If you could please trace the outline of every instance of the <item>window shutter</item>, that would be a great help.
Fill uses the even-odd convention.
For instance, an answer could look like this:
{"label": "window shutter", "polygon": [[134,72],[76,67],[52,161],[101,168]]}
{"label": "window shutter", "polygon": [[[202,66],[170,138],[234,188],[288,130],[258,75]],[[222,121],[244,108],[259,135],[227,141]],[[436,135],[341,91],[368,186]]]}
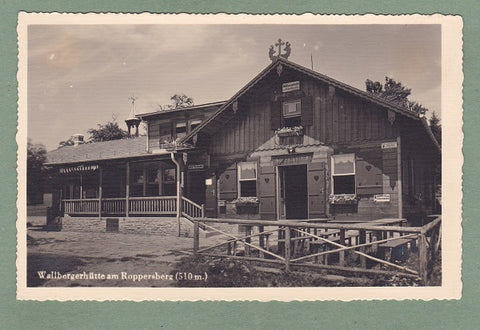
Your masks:
{"label": "window shutter", "polygon": [[373,151],[363,151],[359,152],[359,159],[356,160],[356,188],[357,194],[383,194],[383,181],[382,170],[383,164],[382,153],[381,149]]}
{"label": "window shutter", "polygon": [[324,161],[319,163],[313,163],[309,164],[308,171],[308,182],[309,218],[317,218],[326,216],[326,174],[325,165]]}
{"label": "window shutter", "polygon": [[281,103],[278,101],[272,101],[271,104],[271,129],[273,130],[277,130],[281,125],[281,112],[282,114]]}
{"label": "window shutter", "polygon": [[275,178],[275,167],[271,166],[264,166],[260,168],[260,172],[258,178],[258,194],[260,205],[260,215],[262,220],[276,220],[276,215]]}
{"label": "window shutter", "polygon": [[313,124],[313,106],[312,97],[308,96],[304,96],[301,101],[302,113],[302,126],[308,126]]}
{"label": "window shutter", "polygon": [[237,198],[237,172],[236,163],[228,168],[220,175],[219,180],[219,195],[220,199],[231,200]]}

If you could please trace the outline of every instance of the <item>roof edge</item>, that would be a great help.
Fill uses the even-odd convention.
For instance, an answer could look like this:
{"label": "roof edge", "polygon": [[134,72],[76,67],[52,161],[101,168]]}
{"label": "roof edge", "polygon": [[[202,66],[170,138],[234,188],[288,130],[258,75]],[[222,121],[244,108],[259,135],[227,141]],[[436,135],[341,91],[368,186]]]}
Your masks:
{"label": "roof edge", "polygon": [[421,120],[421,116],[406,109],[390,103],[383,99],[364,91],[339,81],[295,63],[282,58],[277,58],[266,67],[228,100],[214,113],[206,120],[180,141],[184,142],[188,141],[206,126],[229,106],[237,99],[250,89],[255,83],[271,71],[277,63],[280,62],[291,67],[292,68],[328,84],[331,84],[347,92],[351,93],[375,103],[381,106],[416,120]]}
{"label": "roof edge", "polygon": [[192,110],[204,108],[217,105],[221,106],[222,105],[228,101],[217,101],[215,102],[211,102],[187,107],[172,109],[162,111],[158,111],[141,114],[136,115],[143,120],[144,118],[151,117],[164,114],[167,113]]}

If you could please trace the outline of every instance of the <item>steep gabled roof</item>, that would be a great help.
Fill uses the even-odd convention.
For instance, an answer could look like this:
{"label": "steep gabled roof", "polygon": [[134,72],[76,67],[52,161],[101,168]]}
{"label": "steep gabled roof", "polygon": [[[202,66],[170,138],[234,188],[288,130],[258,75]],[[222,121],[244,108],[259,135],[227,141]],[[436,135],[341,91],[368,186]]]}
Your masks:
{"label": "steep gabled roof", "polygon": [[[209,129],[215,131],[221,128],[224,124],[233,115],[232,111],[228,114],[226,110],[243,95],[250,90],[279,64],[293,69],[306,75],[344,91],[357,96],[382,107],[400,114],[415,120],[421,120],[419,115],[389,102],[372,94],[353,87],[329,77],[287,60],[282,58],[278,58],[270,64],[226,102],[212,115],[188,135],[181,140],[186,142],[201,131]],[[438,144],[434,139],[434,143]]]}

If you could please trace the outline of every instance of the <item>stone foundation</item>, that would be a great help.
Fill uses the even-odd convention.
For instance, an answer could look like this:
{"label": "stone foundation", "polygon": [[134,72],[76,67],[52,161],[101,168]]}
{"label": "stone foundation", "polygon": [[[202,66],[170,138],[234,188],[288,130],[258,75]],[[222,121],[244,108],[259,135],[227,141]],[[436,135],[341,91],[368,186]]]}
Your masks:
{"label": "stone foundation", "polygon": [[[178,222],[176,218],[172,217],[132,217],[128,218],[122,217],[104,217],[100,218],[84,217],[67,217],[62,217],[62,231],[102,232],[107,232],[107,219],[118,219],[118,233],[149,234],[167,236],[178,236]],[[187,221],[182,219],[181,222],[181,236],[192,236],[193,232],[193,225]],[[109,226],[110,230],[115,227]]]}

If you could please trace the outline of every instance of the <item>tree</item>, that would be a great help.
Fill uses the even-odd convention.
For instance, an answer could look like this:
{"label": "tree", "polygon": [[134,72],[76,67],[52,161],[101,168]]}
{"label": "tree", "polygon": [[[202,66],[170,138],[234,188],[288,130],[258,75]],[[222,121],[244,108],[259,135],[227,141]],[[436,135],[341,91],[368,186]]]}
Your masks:
{"label": "tree", "polygon": [[103,125],[102,124],[98,124],[96,129],[92,128],[87,131],[90,135],[89,141],[96,142],[115,140],[126,138],[128,136],[128,132],[120,128],[117,122],[113,119],[114,120],[110,121]]}
{"label": "tree", "polygon": [[433,111],[430,120],[430,128],[435,138],[440,145],[441,145],[442,140],[441,138],[441,134],[442,130],[440,122],[440,118],[437,116],[435,111]]}
{"label": "tree", "polygon": [[189,107],[194,105],[194,101],[193,98],[189,97],[182,93],[183,94],[175,94],[169,99],[173,102],[171,104],[163,105],[164,106],[160,105],[159,104],[160,110],[169,110],[181,108]]}
{"label": "tree", "polygon": [[45,147],[41,144],[33,144],[30,138],[27,143],[27,203],[30,204],[40,203],[43,202],[43,187],[45,179],[45,171],[44,164],[46,160],[46,156],[47,152]]}
{"label": "tree", "polygon": [[414,101],[410,101],[408,97],[411,93],[411,89],[403,86],[401,82],[398,82],[391,78],[385,76],[385,84],[382,85],[379,81],[375,82],[369,79],[366,80],[366,90],[376,96],[384,99],[391,103],[404,108],[421,115],[425,115],[428,110],[419,103]]}

